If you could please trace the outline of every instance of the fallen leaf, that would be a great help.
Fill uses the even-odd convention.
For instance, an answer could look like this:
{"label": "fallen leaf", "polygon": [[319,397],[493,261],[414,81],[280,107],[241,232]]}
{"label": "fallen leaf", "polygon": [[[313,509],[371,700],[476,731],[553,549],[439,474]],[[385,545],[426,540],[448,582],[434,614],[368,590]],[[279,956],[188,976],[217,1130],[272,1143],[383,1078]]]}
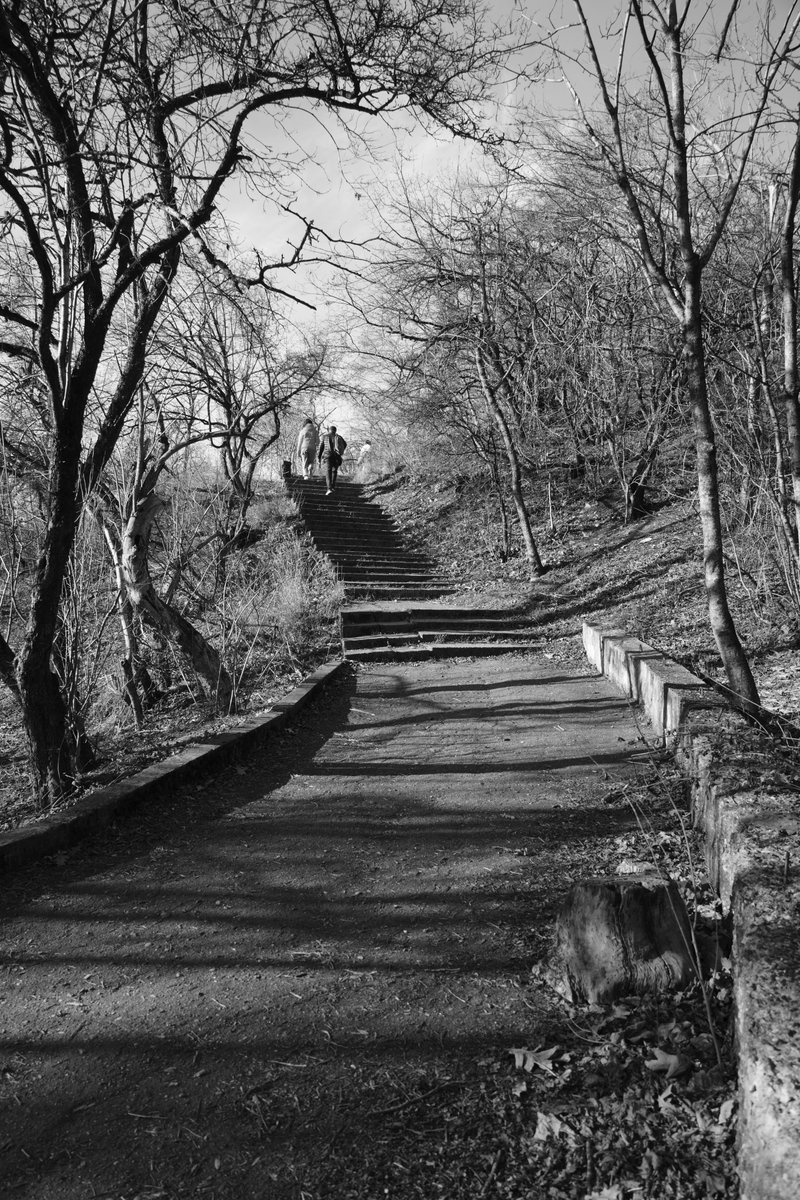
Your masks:
{"label": "fallen leaf", "polygon": [[535,1066],[551,1074],[555,1074],[551,1059],[558,1049],[558,1045],[546,1050],[538,1048],[532,1050],[525,1048],[513,1048],[508,1051],[514,1056],[516,1068],[531,1072]]}
{"label": "fallen leaf", "polygon": [[632,1010],[627,1004],[621,1003],[615,1003],[610,1010],[590,1008],[589,1012],[599,1011],[603,1013],[603,1018],[595,1027],[598,1032],[602,1031],[606,1026],[620,1020],[626,1020],[631,1016]]}
{"label": "fallen leaf", "polygon": [[646,1068],[652,1071],[665,1072],[665,1077],[669,1079],[680,1075],[692,1068],[692,1061],[681,1053],[673,1054],[657,1048],[653,1051],[654,1057],[645,1062]]}
{"label": "fallen leaf", "polygon": [[537,1115],[537,1122],[533,1140],[542,1142],[547,1141],[552,1137],[565,1136],[572,1146],[577,1142],[577,1136],[575,1132],[569,1125],[554,1114],[539,1111]]}
{"label": "fallen leaf", "polygon": [[620,875],[632,875],[647,874],[655,870],[651,862],[640,860],[636,860],[625,858],[619,862],[616,869],[616,873]]}

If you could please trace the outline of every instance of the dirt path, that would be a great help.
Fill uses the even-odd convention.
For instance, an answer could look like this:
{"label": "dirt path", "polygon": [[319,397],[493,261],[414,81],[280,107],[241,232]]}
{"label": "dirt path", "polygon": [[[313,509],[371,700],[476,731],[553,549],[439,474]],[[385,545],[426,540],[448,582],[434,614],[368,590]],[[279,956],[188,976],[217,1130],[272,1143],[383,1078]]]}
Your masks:
{"label": "dirt path", "polygon": [[[6,883],[2,937],[2,1194],[38,1200],[155,1200],[162,1197],[296,1198],[405,1196],[400,1180],[418,1179],[407,1195],[491,1195],[492,1160],[461,1140],[462,1193],[436,1183],[438,1169],[427,1155],[419,1107],[480,1094],[485,1076],[512,1046],[540,1043],[554,1018],[543,996],[527,987],[527,969],[540,952],[559,895],[567,881],[611,860],[614,837],[633,825],[627,808],[603,801],[632,771],[626,756],[641,745],[627,706],[604,680],[568,674],[543,658],[514,657],[365,668],[331,686],[298,726],[258,757],[199,788],[188,786],[159,812],[130,821],[105,842]],[[456,1147],[456,1122],[435,1135]]]}

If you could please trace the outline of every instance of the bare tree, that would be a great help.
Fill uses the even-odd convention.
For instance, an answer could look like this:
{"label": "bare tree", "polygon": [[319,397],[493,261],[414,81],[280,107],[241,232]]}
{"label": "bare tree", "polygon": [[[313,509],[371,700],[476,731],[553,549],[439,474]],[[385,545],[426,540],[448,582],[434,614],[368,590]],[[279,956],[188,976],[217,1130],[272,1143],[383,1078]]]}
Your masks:
{"label": "bare tree", "polygon": [[227,485],[228,512],[227,539],[232,546],[244,529],[257,475],[267,454],[280,438],[282,420],[309,396],[313,398],[331,385],[330,353],[326,344],[312,341],[273,309],[268,297],[247,292],[200,270],[189,295],[173,305],[155,335],[146,384],[154,396],[160,417],[190,440],[206,438],[215,451]]}
{"label": "bare tree", "polygon": [[418,347],[415,369],[424,369],[427,357],[448,353],[458,359],[460,376],[472,405],[475,391],[483,397],[485,416],[494,425],[506,460],[509,493],[515,509],[524,548],[533,575],[540,575],[544,569],[533,532],[524,485],[526,421],[525,377],[531,353],[531,327],[535,325],[540,273],[531,266],[538,249],[527,243],[502,182],[479,188],[450,188],[438,195],[414,195],[408,188],[397,205],[385,232],[387,255],[368,273],[374,289],[366,302],[355,298],[366,324],[380,327],[388,335]]}
{"label": "bare tree", "polygon": [[[33,265],[31,294],[2,306],[2,353],[29,364],[37,375],[47,464],[47,514],[32,581],[26,629],[17,648],[0,639],[0,675],[18,700],[28,741],[31,782],[37,792],[58,797],[76,771],[76,750],[68,731],[64,699],[51,661],[62,589],[80,514],[109,461],[142,381],[152,331],[181,264],[187,241],[216,263],[220,258],[205,234],[232,174],[248,172],[262,194],[280,198],[277,170],[245,141],[250,120],[257,112],[279,123],[298,105],[343,118],[356,113],[384,120],[403,108],[467,137],[479,133],[477,110],[506,47],[483,31],[479,11],[467,0],[414,0],[407,4],[352,5],[219,0],[156,4],[149,0],[18,1],[0,11],[0,188],[6,209],[0,235],[7,260],[29,256]],[[269,287],[274,263],[261,259],[254,281]]]}
{"label": "bare tree", "polygon": [[[749,103],[739,101],[727,122],[703,123],[702,101],[711,95],[710,74],[715,63],[727,64],[725,43],[730,31],[728,23],[717,46],[700,47],[700,39],[710,19],[708,7],[696,17],[693,0],[631,0],[622,22],[616,74],[609,76],[582,0],[573,0],[589,61],[597,81],[605,120],[595,119],[574,90],[582,124],[597,152],[597,166],[613,179],[625,203],[632,244],[657,296],[678,322],[682,336],[689,398],[694,426],[700,513],[704,547],[705,581],[711,628],[728,677],[731,695],[742,708],[758,713],[758,692],[729,607],[725,579],[715,430],[709,402],[702,281],[728,224],[755,141],[784,66],[793,48],[798,22],[797,5],[793,3],[777,38],[767,44],[765,57],[754,65]],[[644,103],[633,91],[625,91],[627,42],[634,30],[649,71]],[[699,58],[697,76],[705,81],[705,91],[687,90],[687,63],[692,56]],[[642,150],[642,133],[649,146]],[[725,138],[730,152],[721,147]]]}
{"label": "bare tree", "polygon": [[[103,498],[98,510],[119,590],[120,618],[126,650],[123,665],[127,693],[137,714],[143,709],[137,683],[149,684],[137,649],[136,620],[156,632],[163,646],[174,644],[184,655],[223,712],[235,705],[233,684],[219,654],[175,602],[184,575],[203,551],[213,547],[213,599],[224,587],[229,556],[259,537],[247,524],[248,510],[254,498],[257,469],[279,436],[282,418],[302,395],[323,385],[324,351],[310,349],[278,350],[279,333],[287,333],[268,308],[249,293],[201,276],[186,275],[194,285],[188,297],[172,296],[167,314],[155,332],[146,377],[141,389],[135,436],[116,456],[113,483],[104,481],[97,487]],[[218,489],[219,503],[209,506],[212,521],[199,540],[195,536],[165,566],[165,587],[157,588],[150,567],[151,537],[160,515],[174,502],[161,483],[187,451],[210,450],[221,464],[224,482]]]}

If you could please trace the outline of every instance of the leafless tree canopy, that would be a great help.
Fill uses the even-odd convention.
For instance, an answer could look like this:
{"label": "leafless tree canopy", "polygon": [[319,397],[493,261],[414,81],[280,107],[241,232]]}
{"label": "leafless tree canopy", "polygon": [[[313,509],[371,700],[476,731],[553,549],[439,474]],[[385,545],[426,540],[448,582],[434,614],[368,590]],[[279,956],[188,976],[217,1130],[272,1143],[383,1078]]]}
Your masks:
{"label": "leafless tree canopy", "polygon": [[[31,749],[31,771],[36,789],[57,796],[75,765],[76,749],[68,732],[64,701],[51,661],[63,587],[81,514],[101,481],[140,394],[155,330],[188,247],[228,276],[217,214],[228,179],[245,175],[262,195],[283,203],[282,173],[303,168],[302,156],[288,156],[280,132],[297,108],[325,120],[386,120],[403,109],[463,136],[478,136],[484,98],[507,49],[501,37],[485,30],[475,6],[456,0],[430,0],[372,6],[314,2],[236,5],[201,1],[78,3],[11,3],[0,14],[0,175],[3,289],[0,336],[6,379],[4,422],[7,459],[15,472],[40,467],[43,522],[25,628],[16,646],[0,640],[0,674],[19,702]],[[313,233],[306,221],[296,248],[271,260],[263,251],[248,281],[271,289],[276,268],[299,260]]]}

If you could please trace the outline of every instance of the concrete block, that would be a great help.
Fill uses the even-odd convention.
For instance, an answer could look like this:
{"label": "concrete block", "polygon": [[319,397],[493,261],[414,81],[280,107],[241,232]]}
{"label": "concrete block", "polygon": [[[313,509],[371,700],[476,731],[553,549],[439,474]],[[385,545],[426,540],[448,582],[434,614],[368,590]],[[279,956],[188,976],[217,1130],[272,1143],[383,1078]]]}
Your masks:
{"label": "concrete block", "polygon": [[584,621],[582,631],[584,648],[590,662],[601,675],[604,670],[604,644],[607,638],[622,637],[627,637],[625,629],[615,627],[607,628]]}
{"label": "concrete block", "polygon": [[640,676],[643,662],[654,659],[663,660],[663,655],[639,639],[631,637],[607,636],[603,642],[603,673],[626,695],[636,702],[640,701]]}
{"label": "concrete block", "polygon": [[279,701],[272,706],[272,713],[285,714],[294,713],[305,705],[317,689],[325,683],[343,667],[343,660],[339,659],[331,663],[325,664],[316,670],[299,685]]}
{"label": "concrete block", "polygon": [[634,658],[631,667],[635,674],[638,699],[658,733],[665,737],[674,737],[678,732],[689,710],[699,708],[719,710],[728,708],[722,698],[684,667],[660,654],[659,656],[641,656]]}
{"label": "concrete block", "polygon": [[800,880],[785,882],[781,861],[742,873],[737,880],[734,901],[735,1003],[740,1096],[738,1165],[742,1200],[789,1200],[800,1193],[800,976],[797,914],[800,909]]}

